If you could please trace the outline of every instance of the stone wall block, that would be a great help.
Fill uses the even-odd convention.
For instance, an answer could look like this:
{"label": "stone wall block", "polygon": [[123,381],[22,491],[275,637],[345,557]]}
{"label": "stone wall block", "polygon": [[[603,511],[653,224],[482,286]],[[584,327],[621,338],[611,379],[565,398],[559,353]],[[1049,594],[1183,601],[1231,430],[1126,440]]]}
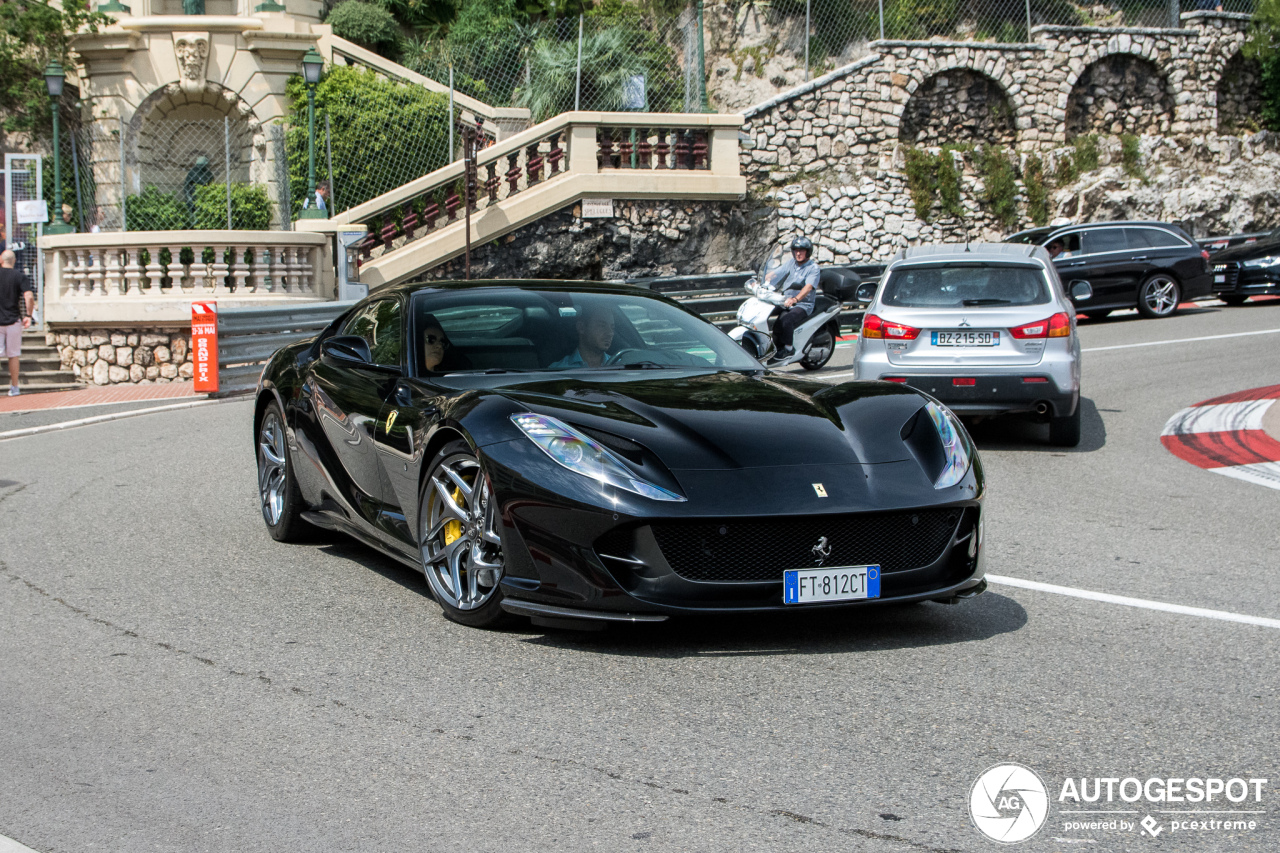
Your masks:
{"label": "stone wall block", "polygon": [[115,384],[121,383],[129,381],[129,372],[126,368],[116,365],[110,365],[108,368],[108,378],[110,383]]}
{"label": "stone wall block", "polygon": [[92,380],[94,384],[100,386],[110,384],[109,372],[110,366],[105,360],[99,360],[93,365],[92,372]]}
{"label": "stone wall block", "polygon": [[115,360],[115,348],[109,343],[104,343],[97,348],[97,357],[108,364],[113,364]]}
{"label": "stone wall block", "polygon": [[115,364],[119,366],[126,367],[133,364],[133,348],[125,346],[115,348]]}

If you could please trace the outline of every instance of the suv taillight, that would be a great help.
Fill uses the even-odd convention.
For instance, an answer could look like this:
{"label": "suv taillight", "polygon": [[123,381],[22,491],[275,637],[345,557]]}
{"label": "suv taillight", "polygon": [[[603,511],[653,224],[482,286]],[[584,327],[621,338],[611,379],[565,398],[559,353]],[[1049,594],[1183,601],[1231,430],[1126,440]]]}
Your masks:
{"label": "suv taillight", "polygon": [[1009,329],[1010,335],[1016,339],[1036,339],[1050,337],[1068,337],[1070,333],[1070,315],[1061,312],[1053,315],[1049,318]]}
{"label": "suv taillight", "polygon": [[896,340],[913,340],[920,334],[920,329],[893,322],[886,321],[874,314],[869,314],[864,317],[862,332],[862,338],[884,338]]}

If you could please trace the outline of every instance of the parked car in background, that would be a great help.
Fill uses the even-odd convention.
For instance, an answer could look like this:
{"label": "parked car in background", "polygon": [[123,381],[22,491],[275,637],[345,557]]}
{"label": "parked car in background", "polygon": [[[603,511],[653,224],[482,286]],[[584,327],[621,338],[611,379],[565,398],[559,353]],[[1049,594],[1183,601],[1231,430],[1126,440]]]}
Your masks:
{"label": "parked car in background", "polygon": [[1213,292],[1229,306],[1240,306],[1251,296],[1280,294],[1280,228],[1261,239],[1222,250],[1213,257]]}
{"label": "parked car in background", "polygon": [[1272,231],[1254,232],[1198,239],[1201,247],[1209,252],[1211,257],[1225,249],[1255,243],[1262,239],[1272,236]]}
{"label": "parked car in background", "polygon": [[[1077,309],[1092,319],[1104,317],[1112,311],[1135,307],[1145,317],[1168,317],[1176,313],[1181,302],[1211,296],[1212,279],[1207,253],[1179,226],[1159,222],[1128,221],[1071,225],[1051,230],[1039,238],[1039,244],[1050,249],[1054,265],[1070,292],[1072,281],[1088,281],[1091,293],[1087,299],[1071,298]],[[1060,254],[1053,251],[1055,243],[1062,247]],[[1020,236],[1014,235],[1006,243]]]}
{"label": "parked car in background", "polygon": [[[1001,243],[936,245],[906,249],[895,256],[868,307],[853,357],[857,379],[876,379],[906,384],[931,395],[962,416],[1030,413],[1049,422],[1051,444],[1074,447],[1080,441],[1080,350],[1075,324],[1075,312],[1046,249],[1038,246]],[[1087,301],[1089,285],[1082,282],[1075,285],[1077,297]]]}

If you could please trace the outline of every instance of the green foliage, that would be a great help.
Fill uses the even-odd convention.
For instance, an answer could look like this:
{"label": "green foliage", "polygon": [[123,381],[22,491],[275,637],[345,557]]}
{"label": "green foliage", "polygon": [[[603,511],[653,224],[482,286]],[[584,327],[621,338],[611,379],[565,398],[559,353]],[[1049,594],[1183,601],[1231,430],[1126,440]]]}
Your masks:
{"label": "green foliage", "polygon": [[[447,94],[426,92],[418,86],[390,81],[365,68],[332,66],[316,87],[317,127],[323,127],[323,116],[327,113],[331,120],[334,175],[332,210],[343,211],[402,185],[406,174],[424,175],[448,163],[447,139],[450,119]],[[307,110],[306,89],[301,77],[294,76],[286,86],[291,105],[286,124],[286,143],[289,153],[290,190],[295,217],[307,193]],[[324,156],[318,158],[317,180],[327,177],[319,168]]]}
{"label": "green foliage", "polygon": [[953,32],[959,20],[961,7],[958,0],[885,0],[885,36],[892,39],[923,39],[936,34],[945,34]]}
{"label": "green foliage", "polygon": [[[52,131],[50,104],[42,72],[49,61],[56,60],[69,70],[73,69],[75,57],[70,45],[70,36],[81,29],[93,32],[112,21],[107,15],[89,11],[88,0],[63,0],[60,9],[43,0],[28,0],[24,2],[0,2],[0,113],[5,116],[3,127],[5,132],[27,134],[36,139],[49,141]],[[75,100],[71,93],[64,93],[64,99]]]}
{"label": "green foliage", "polygon": [[1032,153],[1027,159],[1023,174],[1023,180],[1027,198],[1027,208],[1029,217],[1036,226],[1045,226],[1049,220],[1049,197],[1051,188],[1044,172],[1044,165],[1040,157]]}
{"label": "green foliage", "polygon": [[[270,226],[273,209],[265,186],[254,184],[231,183],[231,219],[233,228],[247,230],[267,230]],[[216,183],[199,187],[196,191],[194,206],[194,227],[198,229],[227,229],[227,185]]]}
{"label": "green foliage", "polygon": [[982,154],[980,166],[984,179],[982,198],[992,216],[1006,228],[1012,227],[1018,220],[1017,200],[1016,171],[1005,151],[997,146],[988,144]]}
{"label": "green foliage", "polygon": [[1260,0],[1255,11],[1249,33],[1249,38],[1243,48],[1244,55],[1259,62],[1261,69],[1261,98],[1262,102],[1261,119],[1263,125],[1270,130],[1280,130],[1280,0]]}
{"label": "green foliage", "polygon": [[1146,177],[1141,165],[1139,139],[1135,134],[1121,134],[1121,159],[1122,169],[1127,176],[1142,179],[1145,183]]}
{"label": "green foliage", "polygon": [[938,188],[937,165],[937,158],[925,151],[913,148],[907,148],[905,170],[909,192],[917,218],[926,223],[931,220],[933,203]]}
{"label": "green foliage", "polygon": [[381,6],[356,0],[345,0],[330,12],[325,22],[333,28],[334,34],[374,51],[386,55],[393,55],[399,40],[399,31],[394,16]]}
{"label": "green foliage", "polygon": [[945,145],[936,160],[936,172],[939,198],[943,213],[957,219],[962,218],[964,211],[961,202],[961,173],[955,162],[955,153],[966,153],[972,150],[972,145]]}
{"label": "green foliage", "polygon": [[1098,134],[1087,134],[1076,138],[1073,143],[1075,148],[1074,161],[1076,171],[1081,174],[1095,170],[1099,165]]}
{"label": "green foliage", "polygon": [[[647,69],[644,59],[632,51],[627,32],[619,28],[611,28],[585,35],[582,42],[582,108],[598,110],[621,110],[623,103],[623,84],[629,77],[646,73]],[[578,42],[540,39],[534,46],[529,59],[532,73],[529,83],[517,89],[515,100],[517,105],[531,110],[534,123],[575,108]]]}
{"label": "green foliage", "polygon": [[190,228],[192,223],[191,214],[174,193],[167,193],[152,185],[147,185],[141,193],[129,196],[126,201],[126,227],[128,231],[183,230]]}

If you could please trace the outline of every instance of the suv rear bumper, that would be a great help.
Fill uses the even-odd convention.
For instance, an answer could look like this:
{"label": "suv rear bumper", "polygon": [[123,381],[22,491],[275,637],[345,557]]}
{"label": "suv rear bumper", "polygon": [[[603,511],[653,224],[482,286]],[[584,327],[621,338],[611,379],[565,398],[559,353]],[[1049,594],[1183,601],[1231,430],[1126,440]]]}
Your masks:
{"label": "suv rear bumper", "polygon": [[975,380],[973,385],[954,385],[956,374],[938,375],[885,371],[881,377],[904,378],[907,384],[936,398],[958,414],[965,415],[996,414],[1022,412],[1037,412],[1039,403],[1047,404],[1047,414],[1053,417],[1067,417],[1075,411],[1079,400],[1079,388],[1062,388],[1050,374],[1037,371],[1033,368],[1025,372],[1002,374],[970,374],[967,378]]}

